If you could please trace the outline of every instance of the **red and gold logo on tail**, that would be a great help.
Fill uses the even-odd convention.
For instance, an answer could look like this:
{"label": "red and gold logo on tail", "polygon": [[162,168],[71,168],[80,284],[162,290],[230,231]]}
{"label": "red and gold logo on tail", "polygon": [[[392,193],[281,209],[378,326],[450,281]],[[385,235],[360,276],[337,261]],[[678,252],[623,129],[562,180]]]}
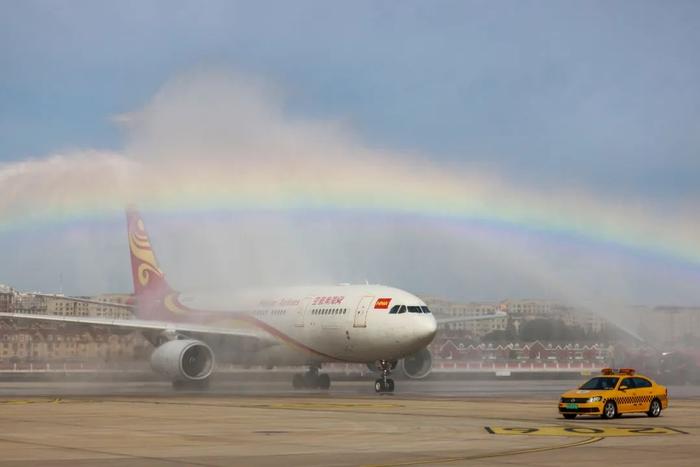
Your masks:
{"label": "red and gold logo on tail", "polygon": [[149,291],[153,291],[164,292],[167,287],[165,283],[163,272],[160,270],[143,222],[139,214],[133,210],[127,211],[129,247],[131,254],[132,271],[135,293],[139,295]]}

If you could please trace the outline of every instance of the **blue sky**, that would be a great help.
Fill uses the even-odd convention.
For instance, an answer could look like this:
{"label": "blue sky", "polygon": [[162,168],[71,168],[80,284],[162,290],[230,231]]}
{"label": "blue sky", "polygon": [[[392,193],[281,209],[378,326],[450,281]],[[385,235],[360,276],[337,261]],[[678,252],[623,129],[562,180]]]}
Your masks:
{"label": "blue sky", "polygon": [[700,76],[700,3],[694,2],[441,1],[437,2],[297,2],[1,1],[0,12],[0,160],[10,161],[76,147],[121,148],[121,131],[111,122],[111,116],[140,107],[170,76],[199,67],[224,66],[263,77],[283,87],[291,112],[346,121],[369,144],[422,152],[439,161],[480,165],[531,184],[566,183],[637,196],[671,199],[698,195],[697,180],[700,170]]}

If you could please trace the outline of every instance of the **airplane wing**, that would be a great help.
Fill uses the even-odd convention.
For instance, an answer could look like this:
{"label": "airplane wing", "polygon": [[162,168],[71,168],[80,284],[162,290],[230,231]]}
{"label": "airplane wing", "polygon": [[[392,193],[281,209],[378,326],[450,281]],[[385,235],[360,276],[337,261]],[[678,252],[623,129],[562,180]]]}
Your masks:
{"label": "airplane wing", "polygon": [[114,329],[141,331],[150,331],[172,333],[179,333],[192,336],[200,336],[205,339],[209,337],[218,339],[229,338],[252,341],[259,345],[265,346],[275,343],[271,336],[255,329],[244,329],[226,328],[188,323],[176,323],[161,321],[130,319],[109,319],[90,317],[62,316],[12,313],[0,312],[0,318],[7,318],[39,322],[67,323],[97,326]]}
{"label": "airplane wing", "polygon": [[133,305],[125,304],[108,301],[101,301],[76,297],[52,294],[32,293],[33,296],[54,299],[58,299],[66,301],[100,305],[104,306],[108,306],[112,308],[116,308],[132,310],[136,307]]}
{"label": "airplane wing", "polygon": [[507,317],[507,313],[503,312],[494,312],[496,313],[474,316],[450,317],[441,317],[435,316],[436,320],[438,324],[444,324],[464,322],[490,319]]}

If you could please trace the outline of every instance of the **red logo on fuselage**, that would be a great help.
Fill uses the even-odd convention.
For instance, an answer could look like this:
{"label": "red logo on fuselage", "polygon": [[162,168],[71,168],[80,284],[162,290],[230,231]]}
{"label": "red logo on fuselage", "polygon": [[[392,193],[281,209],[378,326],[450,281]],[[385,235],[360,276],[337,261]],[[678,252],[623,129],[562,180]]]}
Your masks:
{"label": "red logo on fuselage", "polygon": [[390,303],[392,299],[390,298],[379,298],[375,303],[374,309],[388,309]]}

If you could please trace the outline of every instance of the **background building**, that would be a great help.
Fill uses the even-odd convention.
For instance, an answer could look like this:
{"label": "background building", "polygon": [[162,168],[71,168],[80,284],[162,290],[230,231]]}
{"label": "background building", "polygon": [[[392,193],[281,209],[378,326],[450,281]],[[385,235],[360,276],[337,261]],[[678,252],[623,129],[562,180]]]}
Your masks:
{"label": "background building", "polygon": [[[114,363],[120,363],[145,359],[150,353],[153,347],[137,332],[126,332],[113,333],[95,326],[73,325],[64,323],[32,322],[3,317],[0,321],[0,369],[21,369],[29,366],[58,365],[101,367]],[[130,309],[119,305],[127,305],[131,299],[131,294],[104,294],[96,296],[70,297],[33,293],[21,293],[7,286],[0,286],[0,311],[21,314],[46,314],[56,316],[71,316],[96,317],[114,319],[130,319],[134,316]]]}
{"label": "background building", "polygon": [[475,320],[468,320],[442,324],[438,325],[440,329],[449,331],[452,334],[456,332],[460,332],[475,337],[481,337],[493,331],[502,330],[506,329],[508,322],[508,317],[496,313],[502,311],[499,302],[476,302],[462,303],[450,301],[429,296],[420,297],[429,307],[436,317],[455,318],[480,318]]}
{"label": "background building", "polygon": [[11,287],[4,285],[0,284],[0,312],[11,312],[14,308],[14,303],[15,291]]}

